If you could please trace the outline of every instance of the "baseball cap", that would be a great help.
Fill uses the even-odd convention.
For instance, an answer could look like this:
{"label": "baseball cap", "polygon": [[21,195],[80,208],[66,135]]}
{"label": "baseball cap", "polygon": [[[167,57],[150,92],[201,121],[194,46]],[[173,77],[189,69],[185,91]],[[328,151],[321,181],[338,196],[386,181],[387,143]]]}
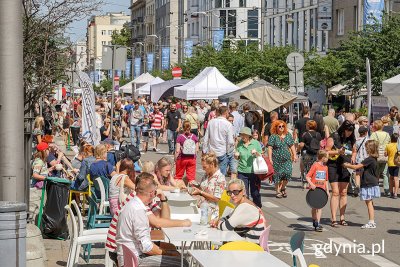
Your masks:
{"label": "baseball cap", "polygon": [[360,126],[358,130],[359,135],[360,134],[363,134],[368,132],[368,128],[364,126]]}
{"label": "baseball cap", "polygon": [[37,151],[43,151],[49,148],[49,145],[48,144],[44,142],[40,142],[36,147]]}

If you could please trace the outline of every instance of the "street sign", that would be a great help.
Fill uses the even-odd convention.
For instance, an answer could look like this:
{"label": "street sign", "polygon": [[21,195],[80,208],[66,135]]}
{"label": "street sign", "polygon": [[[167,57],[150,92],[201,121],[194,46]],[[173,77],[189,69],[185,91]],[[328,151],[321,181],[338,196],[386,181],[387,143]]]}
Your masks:
{"label": "street sign", "polygon": [[182,69],[179,67],[174,67],[172,70],[172,76],[175,77],[181,77],[182,75]]}
{"label": "street sign", "polygon": [[119,78],[120,80],[119,76],[115,76],[114,79],[115,82],[119,82]]}
{"label": "street sign", "polygon": [[289,74],[290,92],[293,93],[297,94],[303,92],[304,92],[304,83],[303,72],[301,71],[296,71],[298,72],[292,71],[290,71]]}
{"label": "street sign", "polygon": [[287,56],[286,61],[287,65],[290,70],[297,71],[301,70],[304,66],[304,58],[301,54],[296,52],[292,52]]}

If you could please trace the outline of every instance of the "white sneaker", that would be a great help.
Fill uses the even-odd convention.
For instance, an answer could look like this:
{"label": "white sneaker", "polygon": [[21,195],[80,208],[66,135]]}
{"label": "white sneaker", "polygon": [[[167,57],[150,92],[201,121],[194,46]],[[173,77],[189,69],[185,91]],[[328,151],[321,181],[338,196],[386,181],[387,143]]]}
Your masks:
{"label": "white sneaker", "polygon": [[374,223],[368,222],[368,223],[360,227],[363,229],[375,229],[376,227],[376,223]]}

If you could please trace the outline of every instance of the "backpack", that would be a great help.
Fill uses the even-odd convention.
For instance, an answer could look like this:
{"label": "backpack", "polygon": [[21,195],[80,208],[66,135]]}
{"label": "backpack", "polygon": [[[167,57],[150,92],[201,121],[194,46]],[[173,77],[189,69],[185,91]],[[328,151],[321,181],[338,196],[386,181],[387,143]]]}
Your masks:
{"label": "backpack", "polygon": [[[381,142],[380,141],[377,133],[375,133],[376,139],[377,139],[379,144],[378,151],[378,156],[379,154],[378,160],[377,158],[378,163],[386,163],[388,161],[388,157],[386,156],[385,155],[385,145],[381,145]],[[385,143],[386,138],[385,136],[385,140],[383,140]]]}
{"label": "backpack", "polygon": [[192,138],[193,134],[189,137],[185,137],[187,136],[183,134],[184,138],[186,139],[183,144],[182,150],[182,154],[187,155],[195,155],[196,153],[196,144],[194,140]]}
{"label": "backpack", "polygon": [[310,132],[306,132],[312,137],[309,147],[307,144],[305,147],[307,153],[312,155],[316,155],[320,149],[320,145],[321,139],[319,133],[315,133],[313,136]]}

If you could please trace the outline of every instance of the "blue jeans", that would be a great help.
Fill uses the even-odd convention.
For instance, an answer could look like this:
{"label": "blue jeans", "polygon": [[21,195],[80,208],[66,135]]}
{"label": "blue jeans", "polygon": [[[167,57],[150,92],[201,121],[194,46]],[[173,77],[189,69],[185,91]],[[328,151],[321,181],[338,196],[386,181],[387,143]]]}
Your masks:
{"label": "blue jeans", "polygon": [[167,132],[168,145],[169,149],[169,153],[173,153],[175,150],[175,145],[178,133],[177,131],[173,131],[168,129]]}
{"label": "blue jeans", "polygon": [[233,151],[232,153],[223,155],[218,157],[217,157],[219,165],[220,170],[222,174],[226,176],[228,166],[229,166],[231,173],[236,173],[236,162],[234,158]]}
{"label": "blue jeans", "polygon": [[252,200],[257,206],[261,208],[262,207],[260,191],[261,185],[261,181],[255,174],[251,173],[243,173],[239,172],[238,174],[238,178],[244,182],[246,193],[249,197],[250,194],[252,198]]}
{"label": "blue jeans", "polygon": [[131,142],[134,146],[136,143],[136,147],[139,148],[140,144],[140,137],[141,127],[136,125],[132,125],[130,126],[131,134]]}

